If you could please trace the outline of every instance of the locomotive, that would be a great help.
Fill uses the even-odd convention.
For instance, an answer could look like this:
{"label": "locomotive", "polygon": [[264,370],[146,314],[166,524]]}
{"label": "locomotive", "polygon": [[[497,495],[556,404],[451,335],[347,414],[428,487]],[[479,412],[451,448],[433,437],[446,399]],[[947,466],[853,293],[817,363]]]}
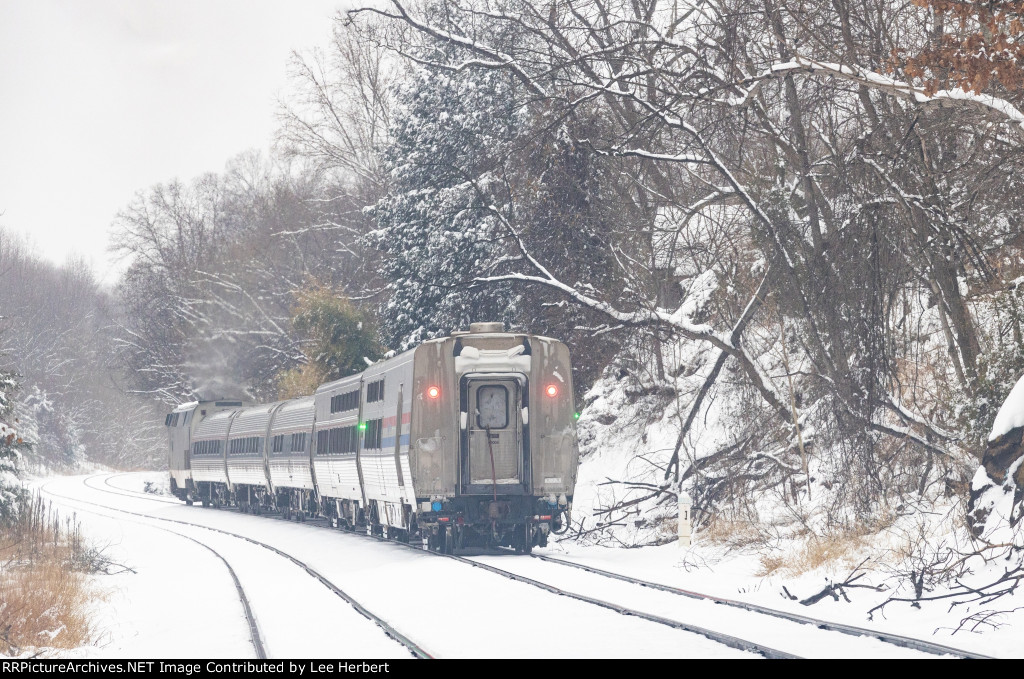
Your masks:
{"label": "locomotive", "polygon": [[165,420],[170,433],[170,486],[179,500],[216,507],[232,505],[252,514],[273,511],[301,521],[313,515],[328,519],[333,526],[406,541],[420,539],[423,548],[448,553],[467,546],[503,546],[527,553],[568,527],[579,458],[569,350],[562,342],[542,336],[504,332],[501,323],[472,323],[468,331],[455,332],[369,366],[365,371],[320,386],[313,396],[257,405],[228,400],[194,402],[178,406]]}

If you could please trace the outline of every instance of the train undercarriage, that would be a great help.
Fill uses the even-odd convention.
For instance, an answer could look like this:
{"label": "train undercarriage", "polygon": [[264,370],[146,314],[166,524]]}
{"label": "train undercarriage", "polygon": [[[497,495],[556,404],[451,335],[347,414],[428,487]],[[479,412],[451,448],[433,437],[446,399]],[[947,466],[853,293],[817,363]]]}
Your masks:
{"label": "train undercarriage", "polygon": [[489,497],[463,496],[429,503],[431,510],[405,516],[406,528],[390,526],[380,521],[375,502],[371,502],[369,511],[356,501],[333,498],[317,498],[313,490],[282,488],[271,494],[265,487],[239,484],[230,489],[225,483],[188,481],[188,489],[179,489],[172,484],[172,493],[188,503],[198,501],[205,507],[222,508],[231,507],[250,514],[278,514],[286,520],[306,521],[311,518],[326,519],[332,527],[351,532],[358,532],[406,543],[419,543],[426,550],[449,554],[463,549],[506,547],[528,554],[536,547],[546,547],[550,534],[562,534],[569,524],[567,504],[551,504],[550,498],[526,496]]}

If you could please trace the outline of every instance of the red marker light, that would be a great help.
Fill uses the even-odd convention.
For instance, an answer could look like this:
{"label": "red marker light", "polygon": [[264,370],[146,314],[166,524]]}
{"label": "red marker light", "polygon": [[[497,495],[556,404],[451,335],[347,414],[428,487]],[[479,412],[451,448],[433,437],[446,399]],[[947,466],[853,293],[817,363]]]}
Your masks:
{"label": "red marker light", "polygon": [[432,399],[437,399],[440,395],[440,391],[439,387],[435,386],[430,386],[427,390],[427,396]]}
{"label": "red marker light", "polygon": [[545,392],[549,397],[553,397],[557,396],[558,392],[558,387],[554,384],[546,386]]}

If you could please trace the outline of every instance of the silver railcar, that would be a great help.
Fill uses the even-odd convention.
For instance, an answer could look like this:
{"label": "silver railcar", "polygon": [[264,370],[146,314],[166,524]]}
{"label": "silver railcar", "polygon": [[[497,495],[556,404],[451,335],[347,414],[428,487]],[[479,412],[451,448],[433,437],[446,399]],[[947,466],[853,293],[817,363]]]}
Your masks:
{"label": "silver railcar", "polygon": [[191,444],[190,468],[196,493],[204,506],[220,506],[229,501],[231,490],[226,461],[227,438],[232,420],[238,413],[237,408],[215,412],[198,421]]}
{"label": "silver railcar", "polygon": [[470,543],[508,545],[527,552],[536,544],[546,544],[549,532],[565,527],[575,484],[578,461],[572,381],[568,349],[562,342],[539,336],[501,332],[501,324],[472,324],[469,332],[426,342],[415,349],[411,395],[409,462],[413,487],[416,491],[416,521],[422,535],[433,547],[446,551]]}
{"label": "silver railcar", "polygon": [[170,489],[175,496],[191,505],[199,496],[193,478],[191,459],[199,423],[210,414],[243,406],[241,401],[202,401],[181,404],[168,414],[164,422],[168,429],[170,446],[169,461]]}
{"label": "silver railcar", "polygon": [[576,478],[578,455],[569,353],[565,345],[547,337],[503,332],[501,324],[479,323],[451,336],[431,341],[370,366],[365,372],[322,385],[313,397],[213,414],[200,422],[193,435],[190,473],[204,502],[227,500],[243,506],[264,506],[302,515],[314,509],[338,526],[405,539],[420,538],[424,547],[447,552],[469,544],[500,545],[527,552],[567,525]]}
{"label": "silver railcar", "polygon": [[188,490],[192,487],[192,474],[189,462],[191,452],[190,448],[198,402],[190,402],[179,406],[166,416],[164,425],[168,428],[169,444],[169,454],[168,461],[170,480],[170,488],[173,495],[191,505],[194,501]]}
{"label": "silver railcar", "polygon": [[270,485],[274,493],[274,502],[288,519],[294,514],[300,518],[305,518],[316,505],[315,487],[311,463],[312,435],[315,414],[314,397],[306,397],[284,402],[274,414],[271,422],[267,451],[267,463]]}
{"label": "silver railcar", "polygon": [[226,468],[230,487],[234,494],[236,502],[243,511],[259,513],[269,504],[270,488],[266,451],[271,419],[275,412],[282,406],[283,402],[255,405],[238,411],[231,422],[227,440]]}

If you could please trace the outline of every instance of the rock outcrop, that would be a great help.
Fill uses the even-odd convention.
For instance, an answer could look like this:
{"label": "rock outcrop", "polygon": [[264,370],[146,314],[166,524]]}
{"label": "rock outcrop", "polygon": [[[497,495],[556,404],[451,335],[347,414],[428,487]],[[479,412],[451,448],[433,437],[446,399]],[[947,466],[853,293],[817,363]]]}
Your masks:
{"label": "rock outcrop", "polygon": [[1024,427],[1015,427],[988,442],[982,461],[982,466],[978,469],[972,482],[967,517],[973,534],[980,539],[992,539],[1001,528],[1015,528],[1024,514]]}

